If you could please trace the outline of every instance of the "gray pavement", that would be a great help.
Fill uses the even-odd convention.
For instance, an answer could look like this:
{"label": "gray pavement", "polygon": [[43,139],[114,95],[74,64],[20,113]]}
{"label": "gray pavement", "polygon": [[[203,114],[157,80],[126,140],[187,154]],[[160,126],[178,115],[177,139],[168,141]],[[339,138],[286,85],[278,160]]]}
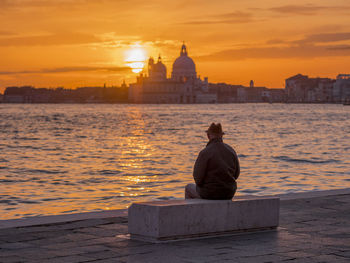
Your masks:
{"label": "gray pavement", "polygon": [[248,233],[229,236],[187,241],[181,241],[163,244],[155,244],[129,240],[127,235],[127,217],[90,219],[71,222],[34,226],[0,229],[0,262],[121,262],[164,262],[168,263],[177,262],[260,262],[350,262],[350,193],[337,195],[281,201],[280,227],[275,231]]}

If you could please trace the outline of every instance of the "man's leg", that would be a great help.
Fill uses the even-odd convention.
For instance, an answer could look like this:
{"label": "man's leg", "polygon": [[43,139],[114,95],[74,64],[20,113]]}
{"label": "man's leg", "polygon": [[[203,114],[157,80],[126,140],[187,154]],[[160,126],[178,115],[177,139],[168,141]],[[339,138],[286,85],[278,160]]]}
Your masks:
{"label": "man's leg", "polygon": [[185,199],[199,199],[201,198],[196,189],[196,185],[194,184],[188,184],[187,186],[186,184],[185,191]]}

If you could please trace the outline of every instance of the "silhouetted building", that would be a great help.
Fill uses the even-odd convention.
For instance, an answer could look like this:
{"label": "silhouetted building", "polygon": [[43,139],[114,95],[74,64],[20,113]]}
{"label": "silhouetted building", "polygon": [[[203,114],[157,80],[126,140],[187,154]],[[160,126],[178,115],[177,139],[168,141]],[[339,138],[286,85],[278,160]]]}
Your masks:
{"label": "silhouetted building", "polygon": [[174,62],[173,65],[173,69],[171,78],[176,81],[180,81],[195,80],[197,79],[197,76],[195,64],[191,58],[188,55],[187,49],[185,45],[183,44],[181,48],[180,55]]}
{"label": "silhouetted building", "polygon": [[148,77],[142,73],[137,77],[136,83],[130,84],[129,93],[129,101],[135,103],[213,103],[217,102],[217,93],[209,93],[209,86],[208,79],[204,77],[204,80],[197,76],[195,64],[188,54],[186,46],[183,44],[181,48],[180,55],[174,62],[172,71],[171,78],[167,78],[167,71],[165,65],[162,63],[160,55],[156,64],[151,56],[148,62]]}
{"label": "silhouetted building", "polygon": [[306,100],[306,91],[309,87],[310,83],[308,76],[304,76],[304,75],[299,74],[285,80],[285,87],[287,95],[288,101],[293,102],[305,102]]}
{"label": "silhouetted building", "polygon": [[8,87],[5,89],[4,96],[4,102],[13,103],[27,103],[31,102],[31,98],[34,88],[35,87],[29,86],[18,87],[12,86],[14,87]]}
{"label": "silhouetted building", "polygon": [[215,83],[209,83],[209,92],[213,94],[217,94],[217,102],[220,103],[232,103],[237,102],[239,101],[238,96],[238,89],[244,87],[241,85],[232,85],[224,83],[219,83],[213,84]]}
{"label": "silhouetted building", "polygon": [[304,75],[299,74],[286,79],[286,86],[285,86],[287,97],[288,102],[299,102],[303,103],[307,102],[311,103],[324,102],[333,102],[333,97],[332,92],[334,80],[327,78],[310,78]]}
{"label": "silhouetted building", "polygon": [[339,74],[336,79],[335,84],[334,82],[333,97],[334,101],[339,103],[350,102],[350,74]]}
{"label": "silhouetted building", "polygon": [[74,90],[70,89],[58,88],[54,89],[40,88],[35,88],[30,86],[18,87],[9,87],[5,89],[3,102],[10,103],[124,103],[128,102],[128,88],[125,83],[120,87],[84,87],[78,88]]}
{"label": "silhouetted building", "polygon": [[75,90],[75,100],[76,102],[85,103],[126,103],[128,100],[128,88],[124,82],[122,86],[120,87],[80,87]]}
{"label": "silhouetted building", "polygon": [[318,85],[316,89],[314,91],[314,95],[312,103],[313,102],[317,102],[330,103],[334,102],[333,92],[334,88],[335,81],[334,79],[324,78],[319,78],[318,81]]}
{"label": "silhouetted building", "polygon": [[286,96],[285,89],[268,89],[263,96],[267,99],[265,100],[271,103],[285,102],[286,100]]}
{"label": "silhouetted building", "polygon": [[266,87],[245,87],[243,86],[238,88],[237,93],[238,98],[238,102],[251,102],[249,103],[256,102],[267,102],[265,98],[264,100],[264,92],[268,90]]}

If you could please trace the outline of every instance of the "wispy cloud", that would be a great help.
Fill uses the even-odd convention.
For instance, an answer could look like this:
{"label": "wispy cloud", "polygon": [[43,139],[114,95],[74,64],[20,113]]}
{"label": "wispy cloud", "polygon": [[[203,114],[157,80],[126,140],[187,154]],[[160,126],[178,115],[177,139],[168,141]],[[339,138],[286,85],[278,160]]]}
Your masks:
{"label": "wispy cloud", "polygon": [[14,35],[14,33],[10,31],[2,30],[0,30],[0,36],[9,36]]}
{"label": "wispy cloud", "polygon": [[326,49],[333,50],[350,50],[350,45],[340,45],[336,46],[329,47]]}
{"label": "wispy cloud", "polygon": [[14,37],[10,37],[0,38],[0,46],[43,46],[60,45],[83,44],[101,42],[101,40],[96,37],[92,35],[74,32],[63,32],[59,33],[44,35],[26,36]]}
{"label": "wispy cloud", "polygon": [[349,46],[326,46],[304,45],[300,46],[278,47],[261,47],[251,48],[233,49],[229,49],[202,56],[195,57],[196,60],[203,61],[227,61],[249,59],[268,59],[291,58],[300,58],[302,59],[318,57],[339,56],[350,56],[350,49],[346,48]]}
{"label": "wispy cloud", "polygon": [[108,48],[115,48],[126,47],[141,41],[139,36],[129,36],[122,35],[117,36],[115,32],[111,32],[103,34],[89,34],[77,32],[60,32],[37,35],[23,36],[10,36],[12,32],[3,31],[3,36],[1,38],[2,32],[0,30],[0,47],[3,46],[53,46],[76,45],[86,45],[98,46]]}
{"label": "wispy cloud", "polygon": [[117,72],[124,73],[129,72],[132,70],[128,67],[81,67],[77,66],[79,67],[69,67],[49,68],[37,70],[19,71],[0,71],[0,75],[11,75],[32,74],[43,74],[62,73],[85,72],[100,72],[107,73],[105,72],[114,73],[112,72],[117,73]]}
{"label": "wispy cloud", "polygon": [[183,22],[182,24],[194,25],[215,24],[234,24],[247,23],[255,21],[255,20],[252,13],[237,11],[235,12],[225,13],[206,16],[205,19],[195,19]]}
{"label": "wispy cloud", "polygon": [[288,42],[282,39],[271,39],[267,41],[266,40],[266,44],[271,45],[277,44],[281,44],[288,43]]}
{"label": "wispy cloud", "polygon": [[295,42],[301,44],[310,43],[324,43],[335,42],[339,41],[350,40],[350,32],[340,32],[338,33],[328,33],[314,34],[308,35],[304,38],[300,40],[299,40]]}
{"label": "wispy cloud", "polygon": [[11,8],[18,7],[18,8],[31,6],[29,7],[41,7],[58,6],[68,4],[73,4],[80,5],[88,3],[86,2],[91,2],[91,0],[53,0],[55,1],[49,0],[0,0],[0,6],[3,8]]}
{"label": "wispy cloud", "polygon": [[[339,42],[343,41],[347,42],[350,41],[350,32],[339,32],[337,33],[327,33],[313,34],[307,35],[300,39],[296,40],[274,39],[266,40],[265,45],[269,46],[273,45],[294,46],[313,45],[332,44],[336,45],[340,43]],[[334,49],[331,47],[330,45],[330,49]]]}
{"label": "wispy cloud", "polygon": [[304,5],[287,5],[276,7],[269,8],[268,10],[279,13],[287,14],[306,15],[315,15],[319,13],[324,11],[331,12],[338,11],[336,12],[342,11],[342,12],[346,11],[350,11],[350,6],[320,6],[308,4]]}

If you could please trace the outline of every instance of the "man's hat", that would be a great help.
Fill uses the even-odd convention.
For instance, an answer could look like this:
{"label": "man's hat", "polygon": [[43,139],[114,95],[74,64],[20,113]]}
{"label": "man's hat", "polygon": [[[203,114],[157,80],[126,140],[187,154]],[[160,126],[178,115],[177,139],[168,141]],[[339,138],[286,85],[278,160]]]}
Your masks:
{"label": "man's hat", "polygon": [[208,130],[206,130],[207,133],[211,133],[219,135],[224,135],[224,131],[223,133],[221,123],[216,123],[218,124],[213,123],[209,126]]}

